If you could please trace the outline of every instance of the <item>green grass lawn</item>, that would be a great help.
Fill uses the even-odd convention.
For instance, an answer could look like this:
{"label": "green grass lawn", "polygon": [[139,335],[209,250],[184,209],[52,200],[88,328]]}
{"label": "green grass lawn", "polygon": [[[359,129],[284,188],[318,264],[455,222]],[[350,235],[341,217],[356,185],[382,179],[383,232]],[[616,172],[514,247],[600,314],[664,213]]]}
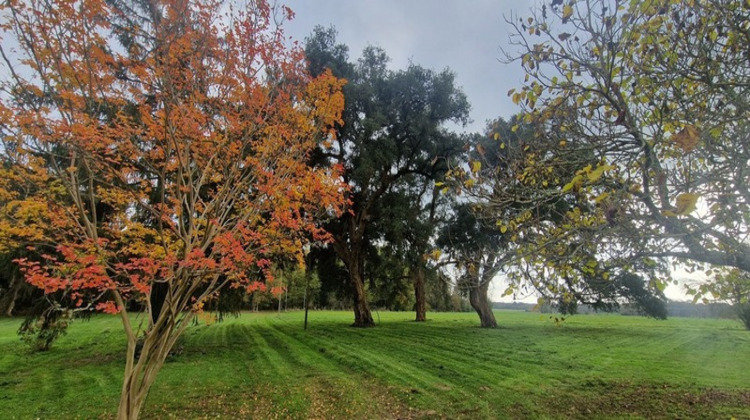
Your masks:
{"label": "green grass lawn", "polygon": [[[559,326],[540,314],[498,311],[499,329],[480,330],[475,314],[430,313],[428,323],[412,323],[413,313],[379,313],[380,326],[368,330],[349,328],[353,316],[347,312],[310,312],[310,330],[302,331],[303,312],[249,314],[217,324],[191,327],[180,344],[181,353],[169,358],[150,393],[142,419],[228,418],[315,418],[319,419],[400,418],[587,418],[750,418],[750,333],[732,320],[674,319],[664,321],[614,315],[573,316]],[[0,419],[30,419],[113,418],[118,400],[124,354],[124,339],[118,317],[101,315],[86,321],[76,321],[65,336],[47,353],[29,353],[15,334],[21,319],[0,319]]]}

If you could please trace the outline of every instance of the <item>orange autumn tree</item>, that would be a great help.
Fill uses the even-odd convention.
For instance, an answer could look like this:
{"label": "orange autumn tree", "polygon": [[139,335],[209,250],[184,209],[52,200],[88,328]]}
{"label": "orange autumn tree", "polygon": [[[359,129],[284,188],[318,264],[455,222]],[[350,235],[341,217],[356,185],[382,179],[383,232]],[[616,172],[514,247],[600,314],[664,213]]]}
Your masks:
{"label": "orange autumn tree", "polygon": [[[340,214],[343,188],[337,168],[308,166],[311,154],[332,139],[331,125],[340,121],[343,82],[326,73],[313,79],[306,72],[301,50],[286,47],[278,21],[291,17],[291,10],[276,8],[261,0],[242,6],[215,1],[155,0],[140,2],[93,0],[58,1],[8,0],[0,6],[3,66],[0,99],[3,168],[21,179],[38,184],[23,195],[12,191],[0,195],[1,215],[12,215],[25,208],[26,219],[6,224],[1,236],[26,244],[32,234],[39,259],[19,259],[27,281],[48,293],[63,294],[80,310],[91,308],[120,313],[127,339],[127,354],[118,419],[136,419],[164,358],[204,303],[226,286],[254,290],[270,272],[271,257],[292,255],[302,261],[302,247],[307,241],[328,239],[317,221]],[[128,302],[140,302],[150,314],[139,327],[128,314]],[[163,293],[156,305],[149,296],[157,286]],[[139,337],[143,346],[136,356]]]}

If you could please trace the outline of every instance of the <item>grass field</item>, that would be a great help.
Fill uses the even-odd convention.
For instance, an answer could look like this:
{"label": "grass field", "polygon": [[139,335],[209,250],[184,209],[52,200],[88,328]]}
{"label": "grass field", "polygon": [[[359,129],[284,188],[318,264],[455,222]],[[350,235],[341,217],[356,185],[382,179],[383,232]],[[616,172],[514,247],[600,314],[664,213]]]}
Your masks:
{"label": "grass field", "polygon": [[[142,417],[147,419],[234,418],[315,418],[319,419],[402,418],[496,419],[515,418],[750,418],[750,332],[743,330],[738,322],[725,320],[673,319],[662,321],[614,315],[575,316],[558,326],[540,314],[497,311],[500,329],[480,330],[474,314],[430,313],[428,323],[411,323],[412,313],[379,313],[380,326],[366,330],[349,328],[352,316],[349,312],[311,312],[309,331],[302,331],[302,312],[249,314],[217,324],[191,327],[180,344],[181,353],[169,358],[151,391]],[[119,394],[125,342],[118,317],[103,315],[74,324],[49,352],[30,354],[15,334],[21,319],[0,319],[0,419],[68,419],[113,418]]]}

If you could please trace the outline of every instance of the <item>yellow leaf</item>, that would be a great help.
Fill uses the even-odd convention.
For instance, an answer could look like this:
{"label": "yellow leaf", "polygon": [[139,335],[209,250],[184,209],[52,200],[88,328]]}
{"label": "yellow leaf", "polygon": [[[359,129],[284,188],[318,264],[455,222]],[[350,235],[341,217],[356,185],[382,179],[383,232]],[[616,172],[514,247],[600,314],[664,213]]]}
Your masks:
{"label": "yellow leaf", "polygon": [[597,169],[591,172],[587,175],[590,182],[594,182],[601,178],[601,174],[602,175],[604,171],[602,167],[598,167]]}
{"label": "yellow leaf", "polygon": [[574,188],[575,187],[575,183],[572,181],[564,186],[563,185],[562,191],[563,193],[568,191]]}
{"label": "yellow leaf", "polygon": [[695,210],[697,201],[699,197],[699,194],[687,193],[682,193],[676,197],[675,203],[676,207],[676,215],[686,215]]}
{"label": "yellow leaf", "polygon": [[494,137],[494,140],[498,140],[500,136],[499,133],[495,133],[493,137]]}
{"label": "yellow leaf", "polygon": [[502,234],[506,233],[508,229],[507,226],[504,225],[500,227],[500,230]]}
{"label": "yellow leaf", "polygon": [[480,171],[481,169],[481,162],[477,161],[473,161],[471,164],[471,168],[473,173],[476,173]]}
{"label": "yellow leaf", "polygon": [[566,192],[576,187],[580,187],[584,178],[580,175],[576,175],[571,181],[562,188],[562,192]]}
{"label": "yellow leaf", "polygon": [[563,11],[562,15],[563,21],[566,21],[572,16],[573,12],[573,7],[570,5],[566,5],[563,7]]}
{"label": "yellow leaf", "polygon": [[594,171],[588,173],[588,178],[590,182],[594,182],[600,179],[604,172],[615,168],[611,165],[602,165],[597,167]]}

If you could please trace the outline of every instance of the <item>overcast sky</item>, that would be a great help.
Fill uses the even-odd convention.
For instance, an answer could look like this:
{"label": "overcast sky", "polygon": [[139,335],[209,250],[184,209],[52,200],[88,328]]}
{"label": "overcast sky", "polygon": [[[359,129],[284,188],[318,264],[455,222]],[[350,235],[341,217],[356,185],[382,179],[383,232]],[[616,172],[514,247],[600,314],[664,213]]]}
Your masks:
{"label": "overcast sky", "polygon": [[337,29],[340,43],[346,44],[350,50],[350,60],[358,58],[363,48],[369,44],[383,48],[390,57],[392,70],[405,68],[410,62],[439,71],[448,67],[456,73],[457,83],[467,95],[472,108],[471,115],[473,121],[466,129],[470,131],[483,131],[487,120],[512,115],[517,110],[506,94],[509,89],[520,86],[523,76],[519,63],[503,64],[499,60],[502,56],[500,48],[507,45],[509,31],[503,17],[515,12],[527,17],[535,1],[531,0],[509,1],[487,0],[281,0],[296,12],[295,20],[285,24],[286,35],[301,41],[310,34],[316,25],[333,26]]}

